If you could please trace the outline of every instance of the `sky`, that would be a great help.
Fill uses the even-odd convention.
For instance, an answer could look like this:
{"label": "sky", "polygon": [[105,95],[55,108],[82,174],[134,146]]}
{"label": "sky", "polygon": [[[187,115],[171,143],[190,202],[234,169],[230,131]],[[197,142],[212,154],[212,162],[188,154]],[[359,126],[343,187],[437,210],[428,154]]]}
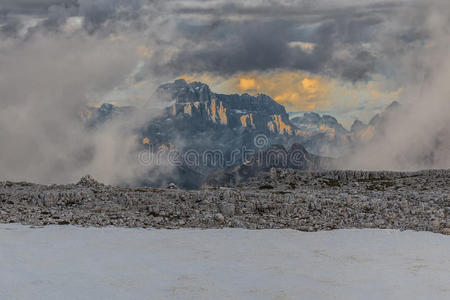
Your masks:
{"label": "sky", "polygon": [[[164,103],[153,94],[158,85],[182,78],[207,82],[213,91],[221,93],[265,93],[286,107],[289,112],[314,111],[333,115],[348,128],[356,118],[366,122],[396,99],[405,110],[387,127],[384,138],[353,155],[355,161],[345,168],[407,170],[433,167],[450,168],[450,107],[448,78],[450,74],[450,2],[443,0],[420,1],[352,0],[239,0],[0,0],[0,179],[42,182],[72,182],[87,174],[109,184],[130,182],[143,176],[134,159],[123,154],[136,151],[132,133],[154,117]],[[85,106],[104,102],[137,106],[139,113],[125,124],[120,120],[89,132],[80,123],[78,114]]]}
{"label": "sky", "polygon": [[[126,105],[141,105],[146,102],[157,85],[178,78],[206,81],[214,91],[225,93],[266,93],[291,111],[316,111],[335,115],[348,127],[354,119],[367,120],[395,100],[401,101],[409,87],[420,85],[427,73],[419,61],[413,61],[417,71],[405,75],[404,62],[417,53],[433,49],[434,14],[442,8],[449,8],[445,1],[390,1],[370,0],[361,2],[352,0],[332,1],[287,0],[281,1],[268,0],[236,1],[214,0],[176,0],[170,1],[126,0],[2,0],[0,4],[0,39],[5,49],[19,42],[22,46],[32,44],[35,39],[54,38],[77,41],[81,38],[95,38],[118,48],[125,44],[131,48],[129,54],[134,69],[123,75],[122,81],[108,91],[86,91],[85,95],[92,102],[110,102]],[[448,26],[448,19],[439,21]]]}

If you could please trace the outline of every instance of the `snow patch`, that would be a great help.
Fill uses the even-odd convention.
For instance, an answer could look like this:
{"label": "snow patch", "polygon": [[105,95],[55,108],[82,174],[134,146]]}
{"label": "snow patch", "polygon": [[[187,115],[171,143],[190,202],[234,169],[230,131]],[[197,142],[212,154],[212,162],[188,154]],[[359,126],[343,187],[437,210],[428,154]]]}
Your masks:
{"label": "snow patch", "polygon": [[207,230],[157,230],[114,228],[83,228],[71,226],[49,226],[42,228],[31,228],[20,225],[0,225],[0,299],[127,299],[171,298],[182,299],[220,299],[224,298],[243,299],[331,299],[450,299],[450,237],[434,233],[385,230],[341,230],[326,232],[307,233],[289,230],[267,230],[255,231],[239,229]]}

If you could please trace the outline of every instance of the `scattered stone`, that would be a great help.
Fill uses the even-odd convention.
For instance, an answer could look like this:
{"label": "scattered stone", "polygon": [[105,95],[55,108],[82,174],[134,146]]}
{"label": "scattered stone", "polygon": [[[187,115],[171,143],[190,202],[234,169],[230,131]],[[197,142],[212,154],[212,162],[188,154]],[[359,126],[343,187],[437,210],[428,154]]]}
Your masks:
{"label": "scattered stone", "polygon": [[450,235],[450,170],[430,170],[410,173],[400,172],[385,172],[343,171],[309,172],[284,169],[277,169],[236,186],[217,188],[210,187],[199,190],[180,190],[172,183],[166,188],[124,188],[103,185],[88,175],[84,177],[76,184],[46,186],[26,183],[0,182],[0,223],[8,222],[39,226],[50,224],[90,226],[107,226],[173,228],[185,227],[212,228],[226,226],[253,229],[265,229],[287,228],[310,231],[350,228],[386,228],[404,230],[432,231]]}
{"label": "scattered stone", "polygon": [[450,235],[450,228],[444,228],[442,231],[442,233],[446,235]]}
{"label": "scattered stone", "polygon": [[259,186],[259,189],[262,190],[274,189],[274,186],[267,184]]}
{"label": "scattered stone", "polygon": [[229,217],[235,214],[235,208],[234,204],[230,203],[222,203],[220,206],[220,210],[223,215]]}
{"label": "scattered stone", "polygon": [[100,183],[94,179],[91,175],[85,175],[85,176],[81,178],[77,185],[82,186],[88,187],[100,185]]}
{"label": "scattered stone", "polygon": [[214,217],[216,221],[221,222],[221,223],[224,222],[225,218],[224,217],[221,213],[216,213]]}
{"label": "scattered stone", "polygon": [[179,189],[177,185],[173,183],[170,183],[167,187],[167,189]]}

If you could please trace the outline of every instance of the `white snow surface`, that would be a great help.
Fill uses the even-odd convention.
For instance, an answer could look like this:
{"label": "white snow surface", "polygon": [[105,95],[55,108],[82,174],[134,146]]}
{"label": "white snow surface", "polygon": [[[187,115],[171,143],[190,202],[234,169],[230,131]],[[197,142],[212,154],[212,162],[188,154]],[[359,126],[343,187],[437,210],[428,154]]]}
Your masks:
{"label": "white snow surface", "polygon": [[35,228],[14,224],[0,225],[0,299],[450,299],[450,237],[426,232],[382,230],[340,230],[325,232],[308,233],[289,230],[264,230],[256,231],[237,229],[200,230],[192,229],[170,230],[113,228],[83,228],[71,226],[49,226],[42,228]]}

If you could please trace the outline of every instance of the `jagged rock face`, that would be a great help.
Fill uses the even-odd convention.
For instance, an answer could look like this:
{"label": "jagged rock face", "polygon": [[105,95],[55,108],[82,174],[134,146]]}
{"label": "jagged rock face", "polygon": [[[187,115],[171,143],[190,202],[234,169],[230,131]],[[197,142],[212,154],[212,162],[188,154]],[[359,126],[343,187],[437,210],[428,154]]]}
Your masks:
{"label": "jagged rock face", "polygon": [[172,83],[164,84],[159,87],[157,91],[157,95],[162,99],[169,101],[175,100],[177,104],[178,103],[201,102],[205,102],[211,100],[211,92],[208,85],[199,82],[195,82],[188,85],[184,79],[180,79]]}
{"label": "jagged rock face", "polygon": [[[162,85],[157,90],[156,95],[167,102],[167,107],[160,116],[150,121],[139,133],[139,139],[145,147],[151,146],[156,152],[164,145],[173,144],[176,151],[182,155],[194,152],[200,160],[192,166],[184,163],[166,177],[179,186],[193,188],[197,187],[195,182],[200,183],[211,171],[241,164],[245,159],[243,152],[249,150],[256,152],[273,144],[282,144],[286,145],[295,141],[297,128],[291,123],[284,107],[266,95],[251,96],[247,94],[239,95],[227,95],[213,93],[206,84],[198,82],[188,83],[183,80],[178,80],[172,83]],[[210,164],[203,160],[204,154],[209,151],[218,151],[224,160]],[[262,134],[266,139],[262,145],[255,145],[255,138]],[[166,184],[167,180],[163,179],[160,184]],[[189,182],[183,177],[189,177]]]}
{"label": "jagged rock face", "polygon": [[371,119],[368,124],[366,124],[358,120],[355,120],[351,127],[351,131],[349,136],[355,145],[367,144],[372,141],[378,136],[383,135],[386,129],[387,124],[391,118],[394,118],[399,111],[401,106],[398,102],[394,101],[382,112],[375,115]]}
{"label": "jagged rock face", "polygon": [[212,93],[207,85],[199,82],[187,83],[182,78],[172,83],[162,85],[158,88],[157,95],[170,102],[171,106],[167,110],[168,117],[177,117],[187,119],[198,123],[200,119],[205,127],[209,123],[223,125],[231,129],[238,129],[245,128],[251,130],[255,130],[269,134],[276,134],[295,135],[295,127],[291,123],[284,107],[269,97],[261,94],[255,97],[247,94],[239,95],[228,95]]}
{"label": "jagged rock face", "polygon": [[374,127],[376,132],[380,134],[384,133],[385,127],[387,126],[387,122],[397,114],[401,107],[399,103],[395,101],[394,101],[381,113],[377,114],[370,120],[368,125]]}
{"label": "jagged rock face", "polygon": [[299,130],[297,132],[301,132],[306,137],[303,144],[308,150],[318,155],[333,156],[338,156],[347,151],[350,146],[348,136],[349,132],[333,117],[329,115],[320,116],[319,114],[312,112],[307,112],[302,116],[293,118],[291,121]]}
{"label": "jagged rock face", "polygon": [[388,124],[401,111],[401,106],[398,102],[394,101],[382,112],[377,114],[366,124],[356,119],[351,127],[351,131],[347,131],[334,117],[325,115],[321,116],[317,113],[311,112],[304,113],[304,117],[294,117],[291,121],[299,130],[303,131],[306,137],[302,143],[309,151],[319,155],[339,157],[353,153],[358,150],[360,146],[366,145],[374,141],[385,134]]}
{"label": "jagged rock face", "polygon": [[354,133],[362,131],[367,129],[368,125],[365,124],[359,120],[355,120],[351,127],[351,132]]}
{"label": "jagged rock face", "polygon": [[283,145],[273,145],[267,149],[257,153],[242,165],[237,166],[218,171],[210,175],[205,181],[206,185],[214,186],[233,185],[245,182],[251,178],[257,176],[261,173],[274,169],[317,170],[324,170],[333,167],[333,159],[317,156],[309,153],[301,144],[294,143],[288,151]]}
{"label": "jagged rock face", "polygon": [[[198,82],[188,83],[182,79],[175,82],[161,85],[154,95],[167,103],[166,107],[158,117],[154,118],[136,132],[137,140],[141,142],[142,148],[146,150],[150,147],[155,153],[160,151],[167,152],[174,150],[183,155],[190,151],[194,151],[201,156],[207,151],[220,151],[227,163],[220,165],[207,165],[201,161],[193,166],[183,163],[164,175],[164,167],[156,168],[161,178],[151,182],[143,179],[143,185],[166,185],[171,182],[183,187],[195,188],[209,174],[219,169],[242,165],[247,158],[239,154],[237,157],[232,157],[234,151],[252,150],[256,152],[266,149],[268,146],[278,144],[286,146],[298,143],[302,144],[308,151],[303,148],[304,158],[299,165],[293,166],[288,163],[285,167],[304,169],[313,169],[319,166],[311,153],[327,156],[343,144],[347,146],[349,142],[345,140],[347,131],[333,116],[323,116],[313,113],[305,113],[304,117],[294,119],[295,123],[290,121],[285,108],[268,96],[262,94],[255,96],[244,94],[225,95],[213,93],[206,84]],[[102,122],[125,112],[129,109],[121,108],[106,104],[91,112],[89,120]],[[255,144],[255,138],[260,135],[265,136],[266,140],[262,146]],[[283,153],[290,157],[292,151],[286,149]],[[283,167],[276,163],[269,167]],[[261,168],[254,168],[253,172],[258,172]],[[296,145],[297,153],[301,146]]]}
{"label": "jagged rock face", "polygon": [[321,155],[338,157],[343,156],[358,150],[358,147],[368,144],[384,134],[389,121],[399,113],[401,106],[398,102],[394,101],[382,112],[375,115],[368,124],[355,120],[351,127],[351,131],[347,131],[334,117],[325,115],[321,116],[319,114],[312,112],[305,113],[303,117],[297,117],[290,120],[300,129],[310,135],[301,143],[309,150],[316,154]]}
{"label": "jagged rock face", "polygon": [[[296,142],[301,143],[312,153],[329,156],[339,156],[343,151],[342,144],[347,144],[346,140],[342,141],[342,137],[347,131],[334,117],[326,115],[322,116],[315,113],[307,113],[301,118],[295,118],[291,122],[284,107],[268,96],[262,94],[255,96],[244,94],[225,95],[213,93],[206,84],[199,82],[188,83],[182,79],[170,83],[161,85],[154,95],[167,102],[167,106],[162,115],[152,120],[138,132],[138,140],[147,145],[154,145],[158,150],[161,145],[175,144],[179,147],[180,143],[185,148],[196,149],[217,148],[230,151],[234,148],[245,147],[253,148],[253,140],[256,135],[263,134],[268,137],[268,145],[273,144],[289,145]],[[83,115],[83,119],[94,125],[108,120],[131,110],[127,107],[116,107],[110,104],[105,104],[98,108],[89,108]]]}
{"label": "jagged rock face", "polygon": [[82,112],[81,110],[80,116],[81,120],[88,126],[95,126],[101,124],[118,117],[125,117],[130,114],[134,112],[135,108],[128,106],[119,107],[109,103],[103,103],[100,107],[96,107],[86,106]]}
{"label": "jagged rock face", "polygon": [[319,114],[312,112],[307,112],[301,117],[296,117],[291,120],[292,123],[301,130],[311,134],[321,133],[325,133],[332,137],[344,135],[348,133],[348,131],[333,117],[329,115],[325,115],[321,116]]}

